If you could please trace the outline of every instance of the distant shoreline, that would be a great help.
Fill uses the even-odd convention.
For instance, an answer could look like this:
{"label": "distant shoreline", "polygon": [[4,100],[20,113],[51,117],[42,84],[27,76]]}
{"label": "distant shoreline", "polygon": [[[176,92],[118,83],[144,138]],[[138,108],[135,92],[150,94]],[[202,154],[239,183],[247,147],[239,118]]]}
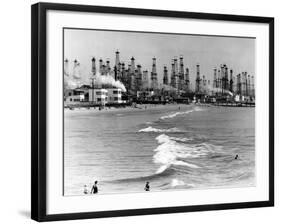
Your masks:
{"label": "distant shoreline", "polygon": [[170,108],[174,108],[175,110],[179,110],[187,108],[189,108],[192,106],[196,106],[196,104],[164,104],[166,105],[160,104],[136,104],[136,106],[132,106],[116,107],[112,107],[114,106],[108,107],[106,106],[99,110],[99,107],[81,107],[77,106],[72,108],[72,109],[66,107],[64,108],[64,112],[67,113],[75,112],[84,111],[99,113],[112,112],[117,111],[115,112],[130,111],[137,111],[141,110],[145,111],[148,110],[152,110],[161,108],[165,107]]}

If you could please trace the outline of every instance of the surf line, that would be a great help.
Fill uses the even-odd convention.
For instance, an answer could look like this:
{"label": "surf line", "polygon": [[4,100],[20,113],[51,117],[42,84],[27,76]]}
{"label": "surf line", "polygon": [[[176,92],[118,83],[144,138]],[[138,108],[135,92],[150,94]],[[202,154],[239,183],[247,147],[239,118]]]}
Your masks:
{"label": "surf line", "polygon": [[195,111],[202,111],[204,110],[198,107],[193,108],[195,109],[185,111],[183,112],[178,112],[167,115],[160,117],[161,120],[172,118],[173,118],[179,115],[182,115],[191,113]]}

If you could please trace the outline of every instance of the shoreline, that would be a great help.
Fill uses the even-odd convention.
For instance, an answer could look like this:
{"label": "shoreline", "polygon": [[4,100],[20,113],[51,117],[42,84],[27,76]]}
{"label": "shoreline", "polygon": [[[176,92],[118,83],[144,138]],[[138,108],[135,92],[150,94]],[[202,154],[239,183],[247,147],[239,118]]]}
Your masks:
{"label": "shoreline", "polygon": [[100,110],[99,107],[73,107],[72,109],[65,107],[64,108],[64,113],[73,113],[81,111],[90,112],[100,113],[113,112],[132,111],[141,111],[139,110],[146,111],[150,111],[156,109],[165,108],[170,109],[174,109],[181,110],[179,109],[189,108],[193,106],[200,106],[202,105],[190,104],[164,104],[166,105],[160,104],[136,104],[136,106],[132,106],[116,107],[113,106],[109,107],[106,106]]}

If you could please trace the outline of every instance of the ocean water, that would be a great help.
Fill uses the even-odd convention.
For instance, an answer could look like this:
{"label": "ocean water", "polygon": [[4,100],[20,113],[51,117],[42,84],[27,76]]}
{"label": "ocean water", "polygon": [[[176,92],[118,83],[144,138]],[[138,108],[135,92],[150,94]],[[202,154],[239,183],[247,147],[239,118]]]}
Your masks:
{"label": "ocean water", "polygon": [[[64,195],[82,195],[85,184],[89,190],[95,180],[98,180],[99,193],[103,194],[116,193],[143,192],[146,181],[150,182],[151,191],[188,189],[225,188],[255,186],[255,108],[241,108],[191,105],[161,105],[157,106],[141,106],[142,109],[131,108],[117,109],[110,109],[105,111],[78,109],[72,111],[65,109],[64,138]],[[240,156],[235,161],[235,155]]]}

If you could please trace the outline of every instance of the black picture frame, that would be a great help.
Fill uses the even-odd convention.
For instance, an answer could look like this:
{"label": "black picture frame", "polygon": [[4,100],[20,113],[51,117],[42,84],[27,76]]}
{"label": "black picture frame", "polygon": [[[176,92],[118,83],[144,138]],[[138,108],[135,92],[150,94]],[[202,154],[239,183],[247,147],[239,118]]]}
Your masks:
{"label": "black picture frame", "polygon": [[[31,218],[37,221],[71,220],[78,219],[95,218],[125,216],[185,212],[245,208],[263,207],[274,206],[274,18],[268,17],[264,17],[200,13],[177,11],[171,11],[144,9],[80,5],[48,3],[39,3],[32,5],[31,20],[32,29],[31,32],[32,39],[31,54],[32,63],[31,68],[31,103],[31,119],[32,135],[31,145],[32,149],[31,158],[32,163],[31,166]],[[46,210],[46,191],[46,143],[47,112],[46,97],[46,35],[46,12],[49,10],[57,10],[81,12],[94,13],[104,13],[146,16],[184,18],[225,21],[262,23],[263,24],[269,24],[269,109],[269,200],[264,201],[203,205],[189,206],[167,207],[123,210],[105,211],[78,213],[47,215]]]}

